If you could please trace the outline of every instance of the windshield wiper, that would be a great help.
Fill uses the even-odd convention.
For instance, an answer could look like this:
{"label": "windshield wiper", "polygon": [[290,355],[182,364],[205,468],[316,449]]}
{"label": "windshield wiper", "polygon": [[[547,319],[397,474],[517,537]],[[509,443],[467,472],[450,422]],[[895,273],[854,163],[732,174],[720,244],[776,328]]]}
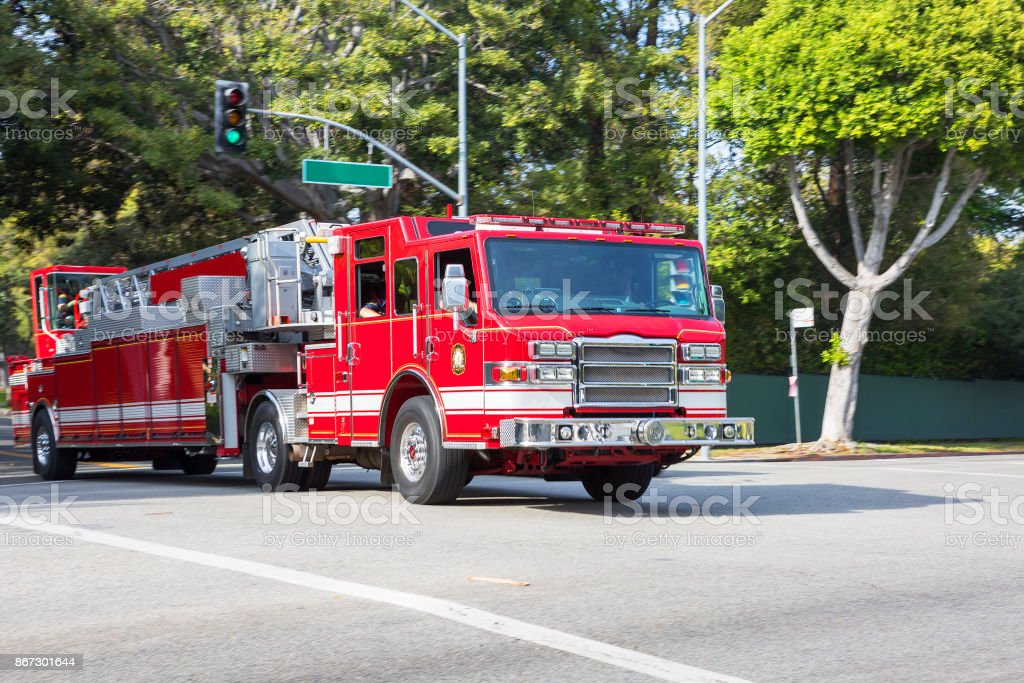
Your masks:
{"label": "windshield wiper", "polygon": [[643,313],[655,313],[668,316],[671,315],[671,311],[640,307],[629,307],[625,306],[619,307],[595,306],[584,306],[576,309],[577,311],[591,313],[607,313],[620,314]]}

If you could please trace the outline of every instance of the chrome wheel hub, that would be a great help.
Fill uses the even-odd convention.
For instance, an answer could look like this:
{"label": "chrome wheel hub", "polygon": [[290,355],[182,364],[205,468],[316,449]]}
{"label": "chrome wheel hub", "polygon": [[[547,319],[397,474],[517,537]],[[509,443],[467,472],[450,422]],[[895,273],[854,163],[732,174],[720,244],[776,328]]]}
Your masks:
{"label": "chrome wheel hub", "polygon": [[277,461],[278,439],[276,431],[273,425],[268,422],[264,422],[258,431],[255,445],[257,465],[262,473],[269,474],[273,471]]}
{"label": "chrome wheel hub", "polygon": [[407,480],[413,483],[417,482],[423,477],[427,462],[427,439],[422,426],[414,422],[406,426],[402,433],[399,446],[400,450],[400,466],[403,474]]}
{"label": "chrome wheel hub", "polygon": [[51,452],[51,442],[49,434],[45,430],[41,430],[36,437],[36,442],[35,446],[36,450],[36,456],[39,464],[44,466],[48,464]]}

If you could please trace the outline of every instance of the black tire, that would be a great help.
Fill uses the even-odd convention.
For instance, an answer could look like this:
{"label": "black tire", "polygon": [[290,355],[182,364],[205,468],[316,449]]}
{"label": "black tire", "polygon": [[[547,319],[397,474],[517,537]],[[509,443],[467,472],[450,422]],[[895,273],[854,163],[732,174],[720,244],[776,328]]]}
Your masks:
{"label": "black tire", "polygon": [[[645,464],[643,465],[629,465],[605,467],[590,467],[584,469],[581,478],[584,487],[589,495],[595,500],[600,502],[609,497],[616,501],[620,497],[632,501],[640,498],[648,488],[655,473],[659,468],[659,464]],[[627,489],[621,491],[619,487],[628,486]]]}
{"label": "black tire", "polygon": [[311,468],[305,468],[303,471],[303,481],[301,486],[304,490],[308,489],[319,490],[325,488],[328,483],[332,470],[333,462],[329,461],[316,461]]}
{"label": "black tire", "polygon": [[36,414],[32,424],[33,471],[44,480],[66,480],[74,477],[77,466],[77,453],[71,450],[58,448],[52,424],[48,415],[45,411],[41,411]]}
{"label": "black tire", "polygon": [[305,471],[298,467],[298,463],[289,458],[290,446],[286,444],[280,427],[277,410],[273,404],[268,401],[261,404],[256,410],[249,430],[246,451],[250,471],[257,485],[262,488],[268,486],[274,491],[289,490],[296,490],[303,487]]}
{"label": "black tire", "polygon": [[208,475],[213,473],[217,466],[218,460],[215,454],[211,453],[200,453],[191,456],[187,454],[183,454],[180,458],[180,466],[186,475]]}
{"label": "black tire", "polygon": [[403,404],[396,418],[391,436],[390,451],[391,470],[402,496],[414,504],[442,504],[454,501],[462,490],[467,480],[469,459],[465,450],[443,449],[440,427],[432,401],[427,397],[415,397]]}

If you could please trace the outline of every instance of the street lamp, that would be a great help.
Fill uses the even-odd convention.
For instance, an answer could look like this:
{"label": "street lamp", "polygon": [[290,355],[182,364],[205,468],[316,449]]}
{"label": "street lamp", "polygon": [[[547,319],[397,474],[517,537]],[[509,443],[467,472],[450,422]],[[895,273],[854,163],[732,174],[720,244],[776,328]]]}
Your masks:
{"label": "street lamp", "polygon": [[[705,253],[705,260],[707,252],[707,186],[706,163],[707,133],[706,126],[707,92],[706,26],[731,4],[734,0],[727,0],[709,15],[698,14],[699,85],[698,90],[698,168],[697,172],[698,192],[698,238]],[[701,448],[699,460],[710,460],[710,447],[705,446]]]}
{"label": "street lamp", "polygon": [[707,67],[706,44],[706,26],[731,4],[734,0],[727,0],[709,15],[698,15],[699,84],[698,101],[698,168],[697,172],[698,184],[698,238],[703,248],[707,252],[707,186],[706,163],[707,134],[706,125],[707,101]]}
{"label": "street lamp", "polygon": [[459,195],[459,217],[468,217],[468,156],[466,106],[466,34],[456,35],[445,27],[424,11],[407,0],[398,0],[404,5],[421,17],[437,30],[457,43],[458,49],[458,110],[459,166],[458,191]]}

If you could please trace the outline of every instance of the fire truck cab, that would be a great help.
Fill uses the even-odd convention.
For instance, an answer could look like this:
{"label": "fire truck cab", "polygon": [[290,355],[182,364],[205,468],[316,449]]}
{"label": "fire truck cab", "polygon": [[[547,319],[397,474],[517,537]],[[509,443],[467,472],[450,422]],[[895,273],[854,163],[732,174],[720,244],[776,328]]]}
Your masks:
{"label": "fire truck cab", "polygon": [[265,489],[323,487],[335,463],[348,462],[381,471],[381,480],[415,503],[449,503],[475,474],[535,476],[551,480],[580,480],[591,497],[640,497],[659,468],[685,459],[701,446],[753,444],[753,419],[727,417],[725,336],[721,290],[709,284],[700,243],[682,238],[683,226],[523,216],[479,215],[465,219],[404,216],[360,225],[320,225],[303,220],[135,270],[57,266],[32,273],[37,357],[11,363],[12,405],[17,441],[32,444],[35,470],[46,479],[68,478],[82,459],[142,459],[195,474],[212,472],[221,457],[242,456],[244,475]]}

